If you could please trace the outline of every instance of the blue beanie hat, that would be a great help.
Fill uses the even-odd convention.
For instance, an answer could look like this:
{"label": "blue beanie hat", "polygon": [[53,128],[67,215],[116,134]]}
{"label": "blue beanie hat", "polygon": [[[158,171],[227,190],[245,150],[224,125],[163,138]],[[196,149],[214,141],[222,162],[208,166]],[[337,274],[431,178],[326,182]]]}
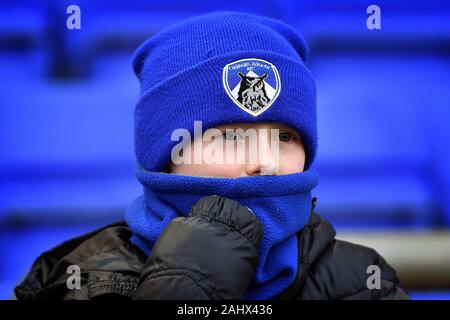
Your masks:
{"label": "blue beanie hat", "polygon": [[277,122],[293,127],[301,136],[306,152],[305,170],[309,168],[315,156],[317,147],[316,100],[315,83],[310,72],[304,65],[309,51],[306,42],[293,28],[280,21],[249,14],[230,12],[217,12],[186,20],[173,26],[150,38],[137,49],[134,56],[133,68],[141,83],[141,94],[135,110],[135,151],[139,164],[148,171],[162,171],[170,161],[171,150],[179,141],[170,141],[173,130],[183,128],[194,134],[194,121],[202,121],[202,131],[226,123],[244,123]]}

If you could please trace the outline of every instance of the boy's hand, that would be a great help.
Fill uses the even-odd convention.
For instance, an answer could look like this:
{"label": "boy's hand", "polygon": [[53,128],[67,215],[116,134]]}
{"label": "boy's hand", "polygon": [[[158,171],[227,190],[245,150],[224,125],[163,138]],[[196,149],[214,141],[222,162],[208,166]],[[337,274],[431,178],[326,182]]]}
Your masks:
{"label": "boy's hand", "polygon": [[262,227],[260,222],[249,209],[233,200],[217,196],[210,196],[203,198],[193,206],[188,217],[181,217],[173,219],[165,229],[155,244],[142,272],[139,286],[133,299],[241,299],[249,285],[258,261],[257,249],[262,236]]}

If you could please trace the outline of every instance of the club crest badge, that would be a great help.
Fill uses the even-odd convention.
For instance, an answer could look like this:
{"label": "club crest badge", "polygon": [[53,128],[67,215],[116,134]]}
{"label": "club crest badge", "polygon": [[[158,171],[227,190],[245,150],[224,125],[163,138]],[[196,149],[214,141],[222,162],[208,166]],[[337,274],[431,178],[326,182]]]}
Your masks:
{"label": "club crest badge", "polygon": [[226,65],[223,70],[223,85],[230,99],[240,108],[244,111],[256,117],[270,108],[279,95],[281,87],[280,77],[277,69],[272,63],[258,58],[248,58],[239,60]]}

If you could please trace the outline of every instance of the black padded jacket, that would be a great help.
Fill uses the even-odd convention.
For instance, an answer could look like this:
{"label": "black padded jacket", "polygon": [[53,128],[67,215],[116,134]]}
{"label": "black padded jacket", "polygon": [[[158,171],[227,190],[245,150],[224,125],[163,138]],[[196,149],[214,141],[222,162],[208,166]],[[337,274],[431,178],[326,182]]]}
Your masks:
{"label": "black padded jacket", "polygon": [[[14,289],[16,299],[31,300],[79,300],[102,299],[197,299],[203,300],[242,299],[251,279],[258,261],[257,249],[262,235],[262,226],[250,210],[235,201],[216,196],[202,198],[191,210],[189,216],[173,219],[164,230],[148,257],[130,241],[132,232],[124,222],[119,222],[67,241],[39,256],[22,282]],[[314,212],[315,202],[314,198],[310,217],[307,225],[298,232],[299,264],[297,278],[276,299],[410,299],[405,290],[401,288],[395,272],[375,250],[359,245],[335,239],[336,232],[330,224]],[[378,266],[380,278],[377,287],[369,286],[367,268],[371,265]]]}

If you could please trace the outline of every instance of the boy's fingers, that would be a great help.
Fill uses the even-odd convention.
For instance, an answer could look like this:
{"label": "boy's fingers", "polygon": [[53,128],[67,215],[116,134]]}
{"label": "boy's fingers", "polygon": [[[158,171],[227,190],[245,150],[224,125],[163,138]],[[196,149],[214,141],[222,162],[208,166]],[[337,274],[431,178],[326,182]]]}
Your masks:
{"label": "boy's fingers", "polygon": [[255,247],[258,247],[262,236],[262,227],[261,223],[250,209],[236,202],[238,201],[215,195],[213,196],[208,196],[201,199],[192,207],[189,217],[200,216],[210,220],[218,221],[229,226],[240,233],[250,241],[252,242]]}

